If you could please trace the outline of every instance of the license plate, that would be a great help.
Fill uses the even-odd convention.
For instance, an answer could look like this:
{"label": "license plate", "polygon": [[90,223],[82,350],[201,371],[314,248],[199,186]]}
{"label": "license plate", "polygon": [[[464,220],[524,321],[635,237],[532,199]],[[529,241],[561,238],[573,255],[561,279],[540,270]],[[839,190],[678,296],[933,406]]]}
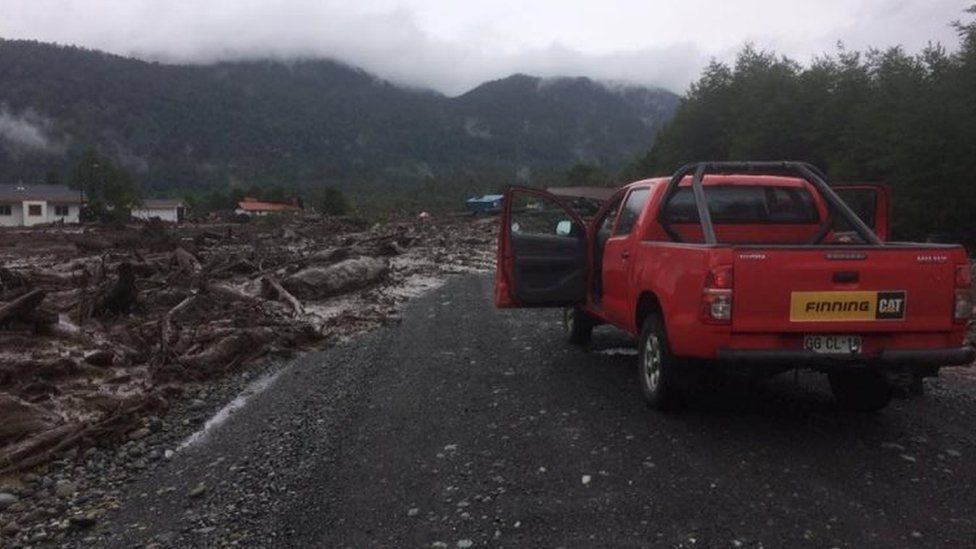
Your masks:
{"label": "license plate", "polygon": [[861,336],[853,335],[808,335],[804,337],[804,349],[810,351],[821,354],[842,354],[847,355],[860,353],[861,349]]}

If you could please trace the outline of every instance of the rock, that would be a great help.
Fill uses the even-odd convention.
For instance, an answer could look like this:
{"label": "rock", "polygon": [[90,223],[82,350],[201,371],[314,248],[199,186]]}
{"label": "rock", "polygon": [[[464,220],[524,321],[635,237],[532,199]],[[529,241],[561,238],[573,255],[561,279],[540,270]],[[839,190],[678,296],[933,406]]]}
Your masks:
{"label": "rock", "polygon": [[0,511],[2,511],[14,504],[18,502],[18,498],[14,495],[9,493],[0,493]]}
{"label": "rock", "polygon": [[91,365],[104,367],[111,366],[114,360],[114,352],[107,350],[102,349],[85,352],[82,359],[87,363]]}
{"label": "rock", "polygon": [[283,280],[282,284],[286,289],[297,297],[309,299],[320,299],[337,295],[365,287],[378,281],[387,273],[388,265],[385,260],[369,257],[349,259],[327,267],[310,267],[297,272]]}
{"label": "rock", "polygon": [[420,510],[418,509],[420,508],[412,508],[408,510],[407,515],[410,517],[414,517],[418,515]]}
{"label": "rock", "polygon": [[448,545],[447,543],[440,541],[436,541],[431,544],[432,549],[447,549]]}
{"label": "rock", "polygon": [[197,484],[194,488],[190,490],[189,494],[188,494],[190,498],[198,498],[202,496],[206,493],[207,489],[205,483],[201,483]]}
{"label": "rock", "polygon": [[589,475],[583,475],[581,479],[582,484],[586,485],[590,483],[592,479],[593,478]]}
{"label": "rock", "polygon": [[188,406],[192,410],[201,410],[207,406],[205,401],[201,399],[193,399]]}
{"label": "rock", "polygon": [[16,522],[12,521],[4,525],[0,532],[1,533],[6,536],[14,536],[18,534],[21,530],[20,526]]}
{"label": "rock", "polygon": [[75,483],[65,480],[59,480],[55,485],[54,491],[56,496],[60,498],[65,498],[69,497],[73,495],[77,492],[77,487]]}
{"label": "rock", "polygon": [[150,434],[150,429],[145,427],[134,430],[129,435],[129,439],[134,441],[144,438]]}
{"label": "rock", "polygon": [[962,456],[962,454],[960,451],[952,449],[948,449],[945,451],[949,456],[957,458]]}
{"label": "rock", "polygon": [[94,513],[87,513],[82,515],[76,515],[69,518],[70,524],[76,527],[84,529],[89,528],[95,525],[97,521],[97,515]]}
{"label": "rock", "polygon": [[174,451],[170,449],[166,449],[168,450],[165,450],[163,456],[165,460],[171,460],[174,455]]}
{"label": "rock", "polygon": [[472,540],[468,539],[462,539],[457,542],[457,547],[460,549],[467,549],[473,546],[474,544]]}

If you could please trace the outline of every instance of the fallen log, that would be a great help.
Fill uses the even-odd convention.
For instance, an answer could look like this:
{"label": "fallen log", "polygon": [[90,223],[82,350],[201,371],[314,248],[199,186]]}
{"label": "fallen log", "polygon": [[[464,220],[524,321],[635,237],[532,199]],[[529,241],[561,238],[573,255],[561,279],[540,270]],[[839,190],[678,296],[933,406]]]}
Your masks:
{"label": "fallen log", "polygon": [[78,250],[84,252],[100,252],[113,247],[113,244],[102,237],[83,235],[74,237],[68,239],[71,243],[75,245]]}
{"label": "fallen log", "polygon": [[350,259],[324,268],[310,267],[294,273],[282,281],[282,285],[297,297],[319,299],[334,296],[368,286],[378,281],[386,275],[389,266],[385,260],[369,257]]}
{"label": "fallen log", "polygon": [[198,259],[192,254],[180,246],[173,251],[173,257],[177,264],[180,272],[187,275],[193,275],[197,273],[201,270],[201,265]]}
{"label": "fallen log", "polygon": [[274,278],[269,276],[261,277],[262,296],[268,299],[278,300],[290,305],[293,310],[295,315],[299,315],[304,314],[304,308],[299,300],[287,290],[278,282]]}
{"label": "fallen log", "polygon": [[138,289],[135,284],[135,275],[131,264],[127,262],[118,264],[117,271],[118,276],[115,282],[107,291],[103,291],[97,299],[92,313],[95,317],[100,318],[112,315],[127,314],[135,307],[138,293]]}
{"label": "fallen log", "polygon": [[259,329],[243,330],[223,338],[216,343],[197,353],[182,356],[179,360],[180,364],[190,369],[192,377],[207,377],[224,370],[230,368],[243,361],[246,356],[262,352],[266,344],[274,339],[274,333],[268,327]]}
{"label": "fallen log", "polygon": [[161,337],[164,351],[168,350],[174,341],[174,335],[175,330],[173,326],[173,322],[177,316],[189,309],[197,301],[198,297],[195,293],[187,297],[167,312],[163,322]]}
{"label": "fallen log", "polygon": [[203,287],[207,292],[221,298],[231,301],[260,304],[260,299],[229,286],[218,283],[208,283]]}
{"label": "fallen log", "polygon": [[0,324],[4,324],[10,320],[22,318],[39,306],[47,294],[42,290],[36,289],[6,304],[0,306]]}
{"label": "fallen log", "polygon": [[128,431],[137,423],[139,417],[148,411],[167,407],[166,400],[156,396],[148,396],[140,402],[117,409],[105,418],[92,425],[82,423],[69,424],[58,426],[8,447],[0,450],[0,476],[18,472],[48,461],[58,453],[68,449],[85,439],[94,439]]}
{"label": "fallen log", "polygon": [[31,434],[49,429],[54,425],[55,417],[41,407],[31,404],[9,394],[0,393],[0,416],[4,420],[0,422],[0,446],[6,445],[21,439]]}

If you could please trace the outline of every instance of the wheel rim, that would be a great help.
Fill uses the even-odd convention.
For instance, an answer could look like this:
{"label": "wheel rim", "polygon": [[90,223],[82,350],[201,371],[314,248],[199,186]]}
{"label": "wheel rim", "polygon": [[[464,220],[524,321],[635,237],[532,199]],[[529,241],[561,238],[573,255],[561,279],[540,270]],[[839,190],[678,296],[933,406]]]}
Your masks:
{"label": "wheel rim", "polygon": [[653,392],[657,390],[660,380],[661,352],[661,346],[657,336],[651,333],[644,342],[643,365],[642,371],[645,383],[649,391]]}

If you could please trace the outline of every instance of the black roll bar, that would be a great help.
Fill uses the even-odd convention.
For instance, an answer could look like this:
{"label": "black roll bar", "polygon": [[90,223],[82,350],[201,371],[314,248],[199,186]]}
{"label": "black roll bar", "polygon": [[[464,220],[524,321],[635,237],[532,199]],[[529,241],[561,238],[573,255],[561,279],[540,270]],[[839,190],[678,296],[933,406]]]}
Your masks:
{"label": "black roll bar", "polygon": [[666,214],[666,208],[679,189],[680,181],[693,172],[692,189],[705,243],[709,245],[717,244],[713,225],[707,203],[705,190],[702,181],[706,174],[719,173],[743,173],[772,175],[793,174],[805,179],[813,185],[830,206],[825,224],[829,222],[830,208],[840,213],[866,243],[873,245],[884,245],[880,238],[860,219],[826,182],[826,177],[821,170],[809,163],[794,161],[774,161],[752,162],[730,161],[688,163],[673,174],[665,190],[658,212],[658,217],[666,233],[677,242],[682,242],[681,236],[672,228]]}

